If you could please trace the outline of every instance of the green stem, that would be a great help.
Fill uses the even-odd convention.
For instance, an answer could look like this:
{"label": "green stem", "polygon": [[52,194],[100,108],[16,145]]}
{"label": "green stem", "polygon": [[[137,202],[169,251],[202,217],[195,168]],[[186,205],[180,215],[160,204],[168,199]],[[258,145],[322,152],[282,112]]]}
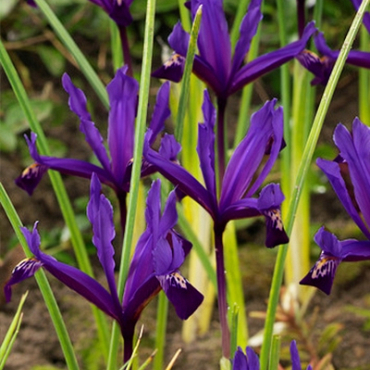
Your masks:
{"label": "green stem", "polygon": [[178,0],[178,3],[181,22],[183,28],[186,32],[190,32],[191,28],[191,22],[189,12],[187,8],[185,6],[185,2],[182,0]]}
{"label": "green stem", "polygon": [[[156,0],[148,0],[147,6],[143,52],[143,61],[141,73],[140,89],[140,93],[138,105],[138,114],[136,122],[134,157],[132,172],[129,201],[124,240],[123,243],[120,267],[118,283],[118,296],[122,298],[129,267],[131,247],[132,243],[139,188],[144,137],[146,127],[147,111],[149,96],[150,78],[151,66],[152,62],[155,10]],[[114,370],[116,367],[120,329],[116,322],[114,323],[111,336],[109,357],[107,369]]]}
{"label": "green stem", "polygon": [[164,352],[166,340],[167,319],[168,313],[168,300],[166,296],[162,290],[159,294],[158,298],[156,330],[156,337],[155,341],[156,345],[155,347],[157,351],[154,359],[153,370],[159,370],[163,369]]}
{"label": "green stem", "polygon": [[93,69],[88,61],[75,42],[54,13],[45,0],[35,0],[38,7],[41,10],[51,26],[59,37],[61,41],[70,52],[75,59],[80,68],[81,72],[83,73],[98,96],[105,108],[109,109],[109,102],[107,93],[105,88],[103,84]]}
{"label": "green stem", "polygon": [[[80,269],[91,276],[93,276],[91,265],[87,253],[82,236],[78,227],[72,207],[61,177],[59,173],[55,171],[48,171],[49,176],[56,196],[65,221],[70,231],[72,243],[78,264]],[[45,136],[43,130],[34,113],[25,90],[6,50],[0,41],[0,61],[8,78],[14,92],[26,117],[32,131],[37,134],[37,143],[39,148],[40,154],[50,156],[50,150]],[[98,331],[104,355],[108,357],[108,344],[109,332],[106,319],[103,313],[98,310],[95,306],[92,306],[94,317],[97,324]]]}
{"label": "green stem", "polygon": [[190,80],[194,58],[197,44],[197,40],[199,31],[202,14],[202,6],[200,6],[196,13],[191,31],[190,36],[187,54],[185,64],[184,70],[184,74],[182,79],[178,111],[176,116],[175,133],[175,137],[180,144],[182,141],[184,121],[185,121],[185,116],[188,105],[190,86]]}
{"label": "green stem", "polygon": [[124,61],[123,58],[123,53],[119,30],[116,23],[111,19],[109,21],[110,28],[111,42],[112,63],[114,71],[116,71],[123,66]]}
{"label": "green stem", "polygon": [[4,370],[3,369],[9,356],[15,341],[19,332],[20,326],[22,321],[23,315],[22,309],[28,294],[27,290],[22,296],[16,312],[12,320],[12,322],[6,334],[0,347],[0,370]]}
{"label": "green stem", "polygon": [[[365,68],[359,68],[359,117],[362,122],[370,127],[370,70]],[[366,28],[362,25],[360,36],[360,49],[370,53],[370,36]]]}
{"label": "green stem", "polygon": [[[336,87],[346,59],[362,21],[363,15],[370,0],[363,0],[361,5],[353,21],[342,46],[341,50],[321,99],[304,151],[293,190],[288,213],[286,220],[286,227],[288,236],[291,232],[300,196],[312,158],[321,129],[330,103]],[[273,276],[271,287],[264,332],[264,337],[260,359],[261,364],[260,366],[261,370],[266,370],[268,367],[268,359],[270,351],[275,318],[283,276],[285,259],[287,252],[287,245],[279,247],[278,254]]]}
{"label": "green stem", "polygon": [[[290,103],[291,105],[291,87],[289,69],[288,63],[281,66],[281,74],[280,78],[281,84],[281,95],[282,105],[284,108],[284,139],[288,147],[282,151],[281,158],[281,171],[282,175],[281,180],[282,189],[284,194],[290,194],[290,177],[289,173],[291,157],[290,154],[290,125],[289,125],[291,114]],[[283,0],[277,0],[279,30],[280,46],[283,47],[287,44],[288,40],[287,36],[286,23],[285,4]]]}
{"label": "green stem", "polygon": [[[51,318],[61,345],[68,369],[73,370],[79,368],[72,344],[64,322],[51,288],[44,272],[41,268],[35,275],[35,278],[38,284],[44,299]],[[31,257],[33,256],[22,233],[20,228],[22,225],[21,221],[6,191],[0,182],[0,202],[5,211],[8,218],[27,257]]]}

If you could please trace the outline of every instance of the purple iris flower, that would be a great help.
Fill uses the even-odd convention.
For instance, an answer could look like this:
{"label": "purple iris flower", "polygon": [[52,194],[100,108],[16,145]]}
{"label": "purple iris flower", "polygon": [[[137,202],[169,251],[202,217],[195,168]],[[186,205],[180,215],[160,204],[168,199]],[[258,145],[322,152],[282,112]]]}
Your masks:
{"label": "purple iris flower", "polygon": [[259,359],[257,355],[253,350],[251,347],[247,346],[246,348],[246,352],[245,354],[239,346],[235,353],[234,358],[232,361],[232,370],[260,370]]}
{"label": "purple iris flower", "polygon": [[[280,151],[283,141],[283,115],[282,108],[274,109],[275,101],[267,102],[263,108],[252,116],[249,131],[236,149],[230,160],[222,177],[219,200],[217,195],[216,184],[215,159],[215,136],[214,129],[216,118],[216,113],[207,91],[204,95],[203,111],[204,123],[199,125],[197,149],[205,185],[202,184],[186,170],[173,160],[168,159],[170,153],[177,153],[180,149],[174,138],[168,135],[163,138],[160,149],[158,153],[150,148],[149,139],[145,139],[144,150],[144,157],[151,164],[165,177],[175,185],[179,196],[188,195],[201,205],[211,216],[214,222],[214,230],[217,274],[219,311],[222,335],[223,357],[230,358],[230,335],[228,327],[227,318],[226,286],[222,235],[229,220],[259,216],[265,216],[267,229],[266,246],[271,247],[289,241],[281,220],[280,207],[284,197],[278,184],[269,184],[262,189],[258,198],[253,197],[271,169]],[[258,174],[256,174],[266,153],[269,157]],[[148,138],[151,138],[149,129]]]}
{"label": "purple iris flower", "polygon": [[[120,202],[122,227],[124,228],[126,212],[126,195],[129,191],[134,147],[135,121],[139,86],[136,80],[126,75],[127,66],[118,70],[114,78],[107,87],[110,103],[110,108],[108,122],[108,135],[107,142],[110,156],[108,155],[103,139],[91,118],[86,106],[86,98],[82,90],[74,86],[69,76],[65,73],[62,80],[64,89],[69,93],[69,108],[80,118],[80,129],[99,162],[101,166],[77,159],[51,157],[39,155],[36,146],[36,133],[31,133],[30,139],[26,137],[31,156],[36,163],[27,168],[16,180],[16,184],[26,191],[31,195],[45,173],[49,169],[55,170],[62,173],[90,179],[93,173],[97,174],[101,182],[111,187],[115,192]],[[151,135],[149,140],[152,145],[159,133],[164,127],[164,121],[171,115],[168,106],[170,83],[164,83],[159,91],[150,126]],[[142,177],[149,174],[154,170],[144,163],[142,167]]]}
{"label": "purple iris flower", "polygon": [[[243,65],[246,56],[250,48],[252,39],[256,33],[259,23],[262,19],[261,6],[262,0],[251,0],[248,11],[243,20],[240,27],[240,37],[233,54],[222,0],[191,0],[187,4],[190,9],[193,19],[199,6],[203,5],[201,22],[198,40],[199,55],[194,56],[193,72],[211,88],[220,100],[226,101],[229,96],[242,88],[249,83],[280,66],[293,58],[303,50],[309,38],[315,30],[313,22],[307,26],[300,40],[292,43],[278,50],[263,55],[248,63]],[[183,29],[179,22],[167,40],[174,51],[173,58],[151,75],[171,80],[177,82],[181,80],[190,36]]]}
{"label": "purple iris flower", "polygon": [[[269,184],[262,189],[259,198],[252,198],[262,184],[277,158],[283,142],[283,116],[282,108],[275,109],[276,100],[269,101],[257,112],[252,116],[249,130],[246,136],[237,147],[228,164],[222,181],[219,201],[216,192],[215,161],[215,151],[214,147],[215,139],[214,128],[216,117],[216,112],[211,102],[207,91],[205,91],[202,110],[205,122],[199,125],[197,149],[205,186],[198,181],[186,170],[178,164],[161,154],[168,151],[167,147],[172,141],[168,135],[165,136],[159,153],[151,149],[147,139],[144,150],[144,157],[151,164],[163,175],[175,185],[180,192],[191,197],[203,207],[211,216],[218,231],[222,233],[229,220],[258,216],[265,216],[267,229],[266,246],[272,247],[282,243],[286,243],[288,239],[281,222],[280,207],[284,197],[278,184]],[[255,176],[266,154],[270,154],[259,173]],[[150,129],[147,136],[150,137]]]}
{"label": "purple iris flower", "polygon": [[[339,156],[333,161],[318,159],[317,164],[325,174],[344,207],[367,239],[362,241],[351,239],[340,241],[334,235],[322,228],[316,233],[315,240],[322,250],[320,257],[308,274],[301,280],[300,284],[315,286],[327,294],[330,294],[337,267],[343,261],[357,261],[370,259],[370,146],[370,128],[363,124],[357,117],[354,121],[351,134],[341,123],[337,127],[334,134],[334,140],[340,152]],[[347,184],[345,174],[348,170],[351,184]]]}
{"label": "purple iris flower", "polygon": [[[311,82],[311,85],[317,85],[319,84],[326,85],[328,81],[334,65],[338,57],[340,50],[331,50],[326,43],[323,33],[319,33],[314,39],[316,48],[323,57],[320,57],[314,53],[308,50],[305,50],[298,55],[297,58],[302,65],[316,76]],[[346,62],[347,64],[359,67],[370,69],[370,53],[361,51],[351,50],[348,55]]]}
{"label": "purple iris flower", "polygon": [[[315,76],[310,85],[317,85],[319,84],[326,85],[328,81],[334,65],[338,57],[340,50],[331,50],[326,43],[323,33],[319,33],[314,39],[315,45],[318,51],[323,56],[321,57],[308,50],[302,51],[297,57],[300,63]],[[370,52],[351,50],[348,55],[346,62],[347,64],[359,67],[370,69]],[[370,12],[365,12],[363,20],[363,24],[370,34]],[[357,12],[361,2],[360,0],[351,0]]]}
{"label": "purple iris flower", "polygon": [[[245,355],[239,346],[235,354],[234,358],[232,361],[232,370],[259,370],[260,368],[259,361],[258,357],[251,347],[247,347]],[[290,345],[290,349],[292,365],[292,370],[300,370],[302,369],[299,355],[296,343],[297,342],[293,340]],[[312,370],[311,364],[309,365],[306,370]]]}
{"label": "purple iris flower", "polygon": [[37,221],[31,233],[27,228],[22,227],[22,231],[34,257],[23,260],[15,268],[10,279],[7,283],[4,290],[7,301],[11,299],[11,286],[34,275],[41,266],[63,283],[92,303],[119,323],[125,346],[124,357],[125,362],[129,359],[132,353],[132,344],[135,326],[143,309],[156,294],[162,289],[174,306],[179,317],[184,320],[188,318],[202,302],[203,296],[180,274],[179,269],[191,248],[191,244],[173,230],[177,220],[176,205],[176,199],[173,191],[169,196],[163,213],[161,216],[160,197],[160,180],[154,182],[148,195],[146,214],[147,228],[139,240],[132,259],[126,284],[123,299],[121,304],[117,292],[114,271],[115,263],[113,258],[114,252],[112,241],[116,235],[113,222],[113,209],[106,197],[101,192],[101,185],[97,175],[93,174],[91,182],[91,195],[87,210],[87,214],[93,228],[93,242],[97,250],[97,254],[106,276],[108,290],[95,280],[76,268],[57,261],[40,250],[40,237],[37,230]]}

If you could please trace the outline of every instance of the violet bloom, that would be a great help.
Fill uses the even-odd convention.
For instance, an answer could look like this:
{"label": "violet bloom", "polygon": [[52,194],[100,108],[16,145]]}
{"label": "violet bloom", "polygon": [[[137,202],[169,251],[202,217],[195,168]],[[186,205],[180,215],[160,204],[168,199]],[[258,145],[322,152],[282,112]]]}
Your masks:
{"label": "violet bloom", "polygon": [[[259,358],[258,357],[251,347],[247,347],[245,355],[239,346],[235,354],[234,358],[232,361],[232,370],[260,370]],[[290,349],[292,365],[292,370],[302,370],[299,354],[297,348],[296,341],[293,340],[290,345]],[[311,364],[309,365],[306,370],[312,370]]]}
{"label": "violet bloom", "polygon": [[[244,65],[244,61],[249,51],[252,40],[257,31],[258,25],[262,18],[261,7],[262,0],[251,0],[248,10],[240,26],[240,37],[233,52],[222,0],[192,0],[187,3],[194,19],[198,6],[203,5],[202,12],[202,18],[197,42],[199,55],[195,55],[193,66],[193,73],[207,84],[209,88],[215,92],[217,99],[217,106],[218,110],[217,121],[218,155],[219,161],[218,165],[220,176],[222,178],[225,166],[224,137],[225,131],[224,127],[225,113],[228,97],[256,79],[282,65],[296,56],[303,51],[308,40],[315,30],[314,23],[309,24],[306,28],[301,39],[282,48],[258,57]],[[190,36],[183,29],[179,22],[167,40],[174,51],[172,59],[151,75],[171,80],[177,82],[181,80]]]}
{"label": "violet bloom", "polygon": [[[280,66],[293,58],[303,50],[309,38],[315,30],[314,23],[308,25],[300,40],[292,43],[278,50],[265,54],[246,64],[243,63],[250,48],[252,39],[256,33],[259,23],[262,19],[261,6],[262,0],[251,0],[248,11],[243,20],[240,27],[240,37],[233,53],[225,14],[222,0],[192,0],[188,2],[193,19],[199,6],[203,5],[201,22],[198,40],[199,55],[194,56],[193,72],[214,91],[218,99],[225,102],[229,96],[242,88],[249,83]],[[167,40],[174,51],[173,58],[158,70],[154,72],[153,76],[167,79],[177,82],[181,80],[190,36],[183,29],[179,22]]]}
{"label": "violet bloom", "polygon": [[[301,280],[300,284],[315,286],[327,294],[330,294],[337,267],[343,261],[357,261],[370,259],[370,138],[370,128],[364,125],[357,117],[354,121],[351,134],[341,123],[337,127],[334,134],[334,140],[340,152],[339,156],[333,161],[318,159],[317,164],[325,174],[344,207],[362,232],[367,240],[360,241],[352,239],[340,241],[334,235],[322,228],[316,233],[315,240],[322,250],[320,257],[306,277]],[[351,183],[346,185],[344,174],[348,169]]]}
{"label": "violet bloom", "polygon": [[[280,214],[280,206],[284,198],[278,184],[269,184],[262,189],[259,198],[253,197],[262,184],[277,158],[283,142],[283,113],[282,108],[275,109],[276,99],[268,102],[257,112],[252,115],[249,131],[234,152],[227,166],[220,190],[220,200],[217,199],[215,169],[215,151],[214,146],[215,138],[214,129],[216,113],[206,90],[202,109],[205,122],[199,125],[198,134],[198,145],[197,149],[205,186],[198,181],[185,169],[162,154],[168,151],[167,147],[174,141],[167,134],[162,141],[162,145],[159,153],[151,149],[147,139],[144,149],[144,157],[151,164],[164,176],[176,186],[178,191],[192,198],[202,206],[213,218],[217,232],[222,234],[229,220],[260,216],[265,216],[267,229],[266,246],[270,248],[287,241],[287,237],[282,225]],[[266,154],[270,154],[259,173],[255,176]],[[150,129],[147,136],[150,137]]]}
{"label": "violet bloom", "polygon": [[[222,341],[223,355],[228,358],[230,354],[229,343],[230,343],[227,319],[226,287],[222,236],[228,221],[236,219],[259,216],[265,216],[267,229],[266,246],[271,247],[288,241],[281,219],[280,207],[284,197],[278,184],[269,184],[262,189],[258,198],[253,197],[271,169],[280,151],[283,140],[283,115],[282,108],[274,109],[276,100],[266,103],[264,107],[252,116],[249,131],[236,149],[229,162],[223,177],[220,189],[220,200],[217,196],[215,169],[215,139],[214,128],[216,117],[216,112],[210,100],[209,95],[205,91],[203,107],[204,124],[199,124],[197,149],[205,185],[202,184],[180,165],[166,158],[162,153],[175,152],[179,149],[174,142],[174,138],[167,135],[163,138],[159,154],[150,148],[148,139],[144,145],[144,157],[151,164],[165,177],[175,185],[178,192],[182,195],[187,195],[200,204],[211,216],[214,222],[214,230],[218,287],[219,310],[222,333]],[[258,174],[256,174],[266,153],[269,157]]]}
{"label": "violet bloom", "polygon": [[[302,51],[297,57],[300,63],[315,76],[310,85],[317,85],[319,84],[326,85],[339,54],[340,50],[331,50],[326,43],[323,33],[319,33],[314,39],[315,45],[318,51],[323,56],[321,57],[308,50]],[[351,50],[348,55],[346,62],[347,64],[359,67],[370,69],[370,52]],[[363,24],[370,34],[370,12],[365,12],[363,20]],[[361,2],[360,0],[351,0],[357,12]]]}
{"label": "violet bloom", "polygon": [[[129,191],[134,147],[135,123],[139,85],[136,80],[126,75],[127,67],[123,67],[117,71],[116,75],[107,87],[110,103],[110,108],[108,122],[108,136],[107,141],[110,157],[108,154],[103,139],[91,118],[86,106],[86,98],[82,90],[74,86],[69,76],[65,73],[62,80],[64,88],[69,95],[69,108],[80,118],[80,130],[93,151],[101,166],[77,159],[51,157],[39,155],[36,146],[36,134],[32,133],[30,139],[26,137],[31,156],[36,163],[27,168],[16,180],[16,184],[26,191],[31,195],[46,171],[50,169],[66,174],[90,179],[93,173],[97,174],[101,182],[112,188],[117,195],[120,205],[122,226],[124,229],[126,213],[126,195]],[[157,101],[150,125],[152,135],[149,139],[151,145],[155,140],[157,135],[164,127],[164,121],[171,115],[168,107],[169,93],[169,83],[165,83],[160,89],[157,96]],[[142,164],[142,176],[149,174],[151,170],[148,165]]]}
{"label": "violet bloom", "polygon": [[101,185],[96,174],[93,174],[91,185],[91,197],[88,205],[87,214],[93,228],[93,242],[97,250],[97,254],[106,276],[108,290],[91,277],[76,268],[60,262],[40,250],[40,239],[37,229],[37,221],[31,233],[27,228],[21,228],[30,249],[34,257],[23,260],[15,268],[10,279],[4,289],[7,302],[11,297],[11,286],[32,276],[41,266],[67,286],[95,305],[109,316],[119,323],[125,346],[124,361],[128,360],[132,353],[132,344],[135,326],[143,309],[156,294],[162,289],[175,308],[178,316],[184,320],[188,318],[202,302],[203,296],[180,274],[179,269],[192,245],[172,229],[177,220],[175,193],[170,194],[162,215],[160,211],[160,184],[159,180],[153,183],[152,187],[148,194],[146,214],[147,228],[139,240],[131,263],[123,297],[122,305],[118,296],[114,273],[114,249],[112,244],[115,234],[113,219],[113,209],[106,197],[101,192]]}

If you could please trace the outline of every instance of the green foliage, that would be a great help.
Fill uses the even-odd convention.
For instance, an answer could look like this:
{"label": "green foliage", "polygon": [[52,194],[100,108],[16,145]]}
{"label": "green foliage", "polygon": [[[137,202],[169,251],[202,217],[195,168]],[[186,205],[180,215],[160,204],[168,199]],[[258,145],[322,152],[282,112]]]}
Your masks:
{"label": "green foliage", "polygon": [[329,324],[322,332],[318,342],[318,347],[321,353],[322,354],[331,353],[335,350],[342,340],[342,337],[338,334],[340,334],[341,330],[343,330],[343,325],[339,323],[334,322],[334,323]]}
{"label": "green foliage", "polygon": [[[29,125],[25,115],[20,107],[19,103],[15,100],[14,95],[11,91],[6,91],[1,95],[2,101],[2,115],[3,119],[0,120],[0,128],[1,132],[0,139],[0,149],[4,152],[11,152],[17,149],[18,139],[21,133],[28,129]],[[41,121],[45,121],[51,117],[53,105],[51,101],[40,99],[31,99],[30,102],[31,106],[35,113],[38,120]]]}
{"label": "green foliage", "polygon": [[19,331],[22,320],[23,315],[21,311],[22,309],[28,294],[27,291],[22,297],[17,309],[11,324],[8,330],[0,347],[0,370],[4,368],[5,364],[10,353]]}

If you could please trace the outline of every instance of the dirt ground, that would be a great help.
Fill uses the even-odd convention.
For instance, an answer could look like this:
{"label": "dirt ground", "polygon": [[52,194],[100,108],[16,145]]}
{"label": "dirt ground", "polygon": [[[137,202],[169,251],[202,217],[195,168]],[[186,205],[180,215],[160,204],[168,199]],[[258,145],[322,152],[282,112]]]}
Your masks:
{"label": "dirt ground", "polygon": [[[347,307],[351,305],[366,310],[370,310],[370,266],[367,262],[355,265],[348,263],[340,266],[339,276],[329,297],[318,291],[310,304],[305,319],[310,322],[316,317],[315,323],[311,329],[312,338],[319,338],[321,332],[334,322],[342,327],[337,336],[338,344],[333,353],[332,362],[336,370],[370,370],[370,331],[364,329],[366,318],[355,314]],[[13,316],[22,293],[29,289],[29,294],[23,310],[24,314],[21,328],[13,349],[5,368],[9,370],[18,370],[45,369],[49,366],[62,369],[66,368],[61,349],[43,300],[34,279],[30,279],[15,287],[12,302],[6,304],[0,301],[0,339],[2,340]],[[53,194],[48,179],[44,179],[32,197],[15,187],[13,182],[23,169],[19,154],[14,153],[9,155],[1,155],[2,181],[25,225],[31,226],[35,220],[40,220],[40,228],[62,227],[63,223]],[[182,352],[173,369],[192,369],[212,370],[219,368],[220,348],[220,335],[217,317],[217,307],[215,307],[210,329],[206,335],[191,343],[184,343],[181,337],[181,323],[170,310],[166,354],[167,363],[179,347]],[[92,317],[89,305],[81,298],[50,276],[51,283],[65,320],[73,342],[80,355],[81,369],[85,369],[85,362],[95,344],[96,332]],[[265,310],[270,280],[273,271],[274,253],[267,258],[261,259],[257,251],[241,248],[243,271],[259,271],[245,275],[245,291],[251,336],[263,327],[263,321],[250,316],[251,312]],[[357,88],[354,82],[349,79],[349,84],[344,83],[337,92],[329,113],[327,122],[320,139],[330,144],[334,125],[339,122],[349,125],[356,114],[357,108],[354,98]],[[314,196],[312,215],[314,223],[332,225],[349,220],[338,201],[332,193]],[[74,118],[61,127],[54,127],[47,131],[48,136],[63,137],[68,143],[68,155],[88,160],[90,152],[83,142]],[[6,251],[12,232],[4,213],[0,210],[1,232],[1,257],[5,258],[0,270],[0,284],[4,283],[13,265],[21,260],[21,253]],[[144,312],[141,322],[145,325],[143,342],[142,359],[151,352],[155,327],[155,302],[152,302]],[[88,192],[88,181],[65,177],[67,190],[73,199]],[[252,226],[254,233],[256,228],[263,232],[262,222]],[[95,363],[96,369],[105,368],[99,363]],[[295,333],[291,327],[290,335]]]}

